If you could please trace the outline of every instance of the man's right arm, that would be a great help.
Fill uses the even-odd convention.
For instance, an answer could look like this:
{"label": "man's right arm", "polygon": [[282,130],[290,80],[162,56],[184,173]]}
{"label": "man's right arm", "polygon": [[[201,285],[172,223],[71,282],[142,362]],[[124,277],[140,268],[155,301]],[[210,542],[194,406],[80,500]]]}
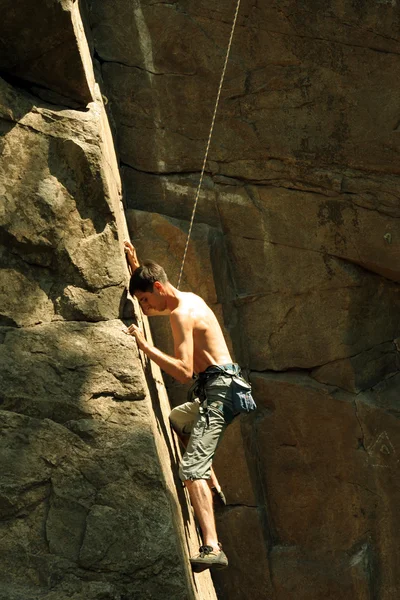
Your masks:
{"label": "man's right arm", "polygon": [[140,265],[140,264],[137,257],[136,250],[132,244],[132,243],[128,241],[124,241],[124,248],[127,259],[131,269],[132,273],[133,274]]}
{"label": "man's right arm", "polygon": [[[128,241],[124,241],[124,248],[127,259],[131,269],[131,275],[135,272],[140,265],[137,256],[136,250],[132,243]],[[147,316],[155,316],[166,315],[171,312],[168,310],[162,311],[158,311],[154,309],[150,308],[145,308],[141,306],[142,312]]]}
{"label": "man's right arm", "polygon": [[171,356],[165,353],[148,343],[139,327],[133,324],[128,327],[127,333],[135,337],[140,349],[164,371],[182,383],[188,383],[192,380],[194,344],[193,343],[193,321],[189,315],[175,311],[171,316],[171,325],[174,342],[175,356]]}

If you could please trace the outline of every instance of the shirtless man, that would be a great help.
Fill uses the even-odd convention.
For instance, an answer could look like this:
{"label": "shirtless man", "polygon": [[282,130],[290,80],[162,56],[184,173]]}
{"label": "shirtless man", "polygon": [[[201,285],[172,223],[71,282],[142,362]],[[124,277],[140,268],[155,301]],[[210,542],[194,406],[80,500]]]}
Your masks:
{"label": "shirtless man", "polygon": [[188,490],[193,507],[201,528],[204,544],[200,549],[199,555],[190,559],[194,572],[200,572],[210,567],[222,568],[228,565],[228,560],[218,540],[214,516],[212,493],[209,485],[212,474],[211,464],[217,446],[226,427],[234,418],[230,393],[231,375],[240,372],[232,360],[219,324],[213,312],[201,298],[193,293],[181,292],[170,283],[162,267],[151,261],[145,261],[141,267],[131,242],[125,242],[125,250],[132,272],[129,290],[138,300],[145,315],[169,314],[174,344],[174,356],[168,355],[148,343],[139,327],[132,325],[127,329],[127,333],[134,336],[140,349],[164,371],[182,383],[193,382],[193,372],[198,376],[192,388],[200,398],[173,409],[170,416],[171,424],[180,437],[190,434],[187,448],[182,460],[179,473]]}

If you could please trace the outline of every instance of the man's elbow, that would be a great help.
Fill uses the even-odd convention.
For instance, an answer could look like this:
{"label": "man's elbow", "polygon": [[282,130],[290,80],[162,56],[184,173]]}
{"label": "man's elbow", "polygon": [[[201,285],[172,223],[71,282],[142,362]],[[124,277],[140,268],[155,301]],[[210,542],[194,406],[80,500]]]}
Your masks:
{"label": "man's elbow", "polygon": [[178,375],[177,380],[182,384],[187,384],[193,381],[193,373],[192,369],[186,368]]}

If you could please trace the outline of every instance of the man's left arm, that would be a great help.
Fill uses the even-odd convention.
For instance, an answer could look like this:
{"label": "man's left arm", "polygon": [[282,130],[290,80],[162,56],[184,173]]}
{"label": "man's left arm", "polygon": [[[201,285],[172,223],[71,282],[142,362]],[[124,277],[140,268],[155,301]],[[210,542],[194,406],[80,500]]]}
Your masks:
{"label": "man's left arm", "polygon": [[181,383],[187,383],[192,380],[193,368],[193,324],[190,315],[175,312],[170,315],[171,326],[174,341],[175,353],[175,357],[170,356],[147,342],[141,329],[133,324],[128,328],[127,333],[135,337],[140,349],[164,371],[176,379]]}

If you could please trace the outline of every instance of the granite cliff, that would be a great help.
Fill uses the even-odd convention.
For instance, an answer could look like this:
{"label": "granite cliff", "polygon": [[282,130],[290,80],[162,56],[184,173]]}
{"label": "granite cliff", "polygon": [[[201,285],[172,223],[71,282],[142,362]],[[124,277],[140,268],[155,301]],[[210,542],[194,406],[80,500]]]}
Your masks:
{"label": "granite cliff", "polygon": [[[47,0],[33,12],[28,4],[0,0],[3,18],[0,28],[1,124],[2,131],[0,253],[1,451],[1,600],[102,600],[216,598],[208,575],[193,578],[187,569],[187,553],[197,545],[191,513],[176,477],[177,450],[167,424],[168,402],[161,373],[148,364],[121,330],[121,318],[133,315],[126,297],[127,272],[121,247],[128,228],[140,255],[160,262],[176,283],[234,9],[233,2],[125,0]],[[399,426],[400,254],[399,114],[395,83],[400,75],[399,5],[394,1],[242,1],[182,286],[202,295],[218,315],[236,359],[248,371],[259,407],[257,414],[236,420],[227,432],[215,462],[229,505],[217,513],[218,529],[232,567],[213,578],[220,600],[395,600],[400,592],[398,526],[400,430]],[[150,320],[156,345],[171,352],[168,324],[163,317]],[[185,390],[165,376],[165,384],[172,405],[184,399]]]}

